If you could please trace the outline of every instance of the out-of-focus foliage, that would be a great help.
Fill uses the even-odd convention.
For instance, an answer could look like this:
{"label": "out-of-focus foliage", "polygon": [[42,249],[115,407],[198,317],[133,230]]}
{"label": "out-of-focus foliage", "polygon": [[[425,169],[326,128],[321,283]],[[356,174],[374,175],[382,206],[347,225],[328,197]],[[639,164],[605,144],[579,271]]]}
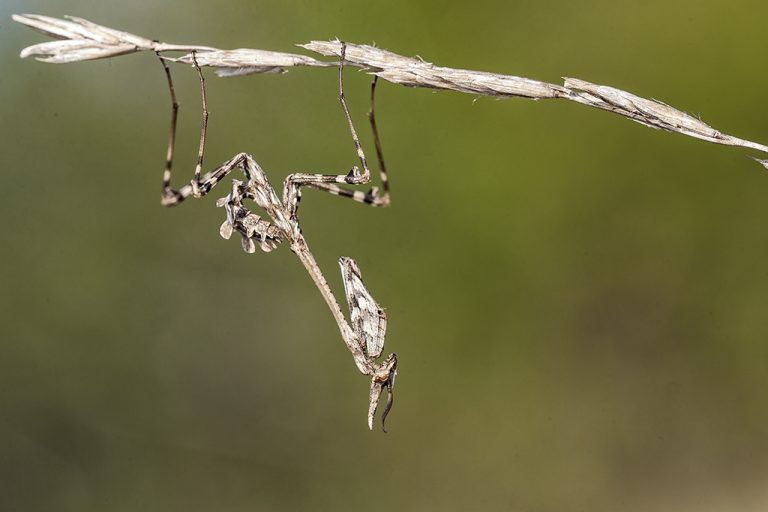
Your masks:
{"label": "out-of-focus foliage", "polygon": [[[398,392],[386,435],[366,429],[367,380],[357,373],[320,296],[288,248],[250,256],[217,235],[222,216],[212,197],[165,211],[158,203],[170,108],[161,67],[150,54],[60,66],[19,60],[17,51],[44,38],[10,21],[11,12],[78,15],[108,26],[170,42],[294,51],[293,43],[336,37],[379,46],[448,66],[497,71],[550,81],[569,75],[618,87],[680,107],[730,134],[768,142],[766,3],[748,0],[719,5],[686,0],[633,2],[239,2],[7,0],[0,5],[0,136],[2,240],[0,244],[0,509],[9,511],[284,510],[759,511],[768,508],[768,344],[768,270],[768,175],[741,151],[654,131],[604,113],[561,102],[499,101],[380,85],[378,118],[393,187],[393,208],[379,211],[307,190],[301,209],[304,231],[334,289],[342,289],[335,261],[341,255],[356,257],[374,297],[388,309],[388,348],[399,355]],[[300,68],[285,75],[210,80],[209,165],[246,150],[254,155],[276,184],[293,171],[336,172],[349,170],[355,156],[336,98],[335,71]],[[192,69],[178,65],[174,70],[182,105],[176,183],[192,176],[199,124],[199,93]],[[372,157],[366,119],[369,78],[350,70],[347,85],[351,109]]]}

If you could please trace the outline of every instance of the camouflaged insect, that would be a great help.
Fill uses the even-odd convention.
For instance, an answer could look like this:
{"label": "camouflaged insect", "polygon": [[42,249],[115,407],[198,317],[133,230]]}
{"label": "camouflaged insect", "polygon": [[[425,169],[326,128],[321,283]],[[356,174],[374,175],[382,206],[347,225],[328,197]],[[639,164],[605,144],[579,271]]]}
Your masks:
{"label": "camouflaged insect", "polygon": [[[204,197],[233,170],[241,170],[246,180],[233,180],[230,192],[215,203],[225,211],[225,219],[218,232],[226,240],[238,231],[244,252],[253,253],[257,247],[268,253],[285,241],[300,260],[323,296],[359,371],[371,377],[367,423],[371,429],[382,390],[387,389],[387,402],[382,415],[382,427],[392,405],[397,360],[393,353],[380,362],[375,361],[382,354],[386,327],[386,315],[363,284],[359,268],[351,258],[341,258],[342,276],[350,314],[350,326],[311,252],[299,226],[298,210],[302,187],[311,188],[374,206],[389,206],[389,189],[373,109],[376,78],[371,85],[371,106],[368,114],[380,170],[381,191],[375,186],[366,193],[348,187],[370,183],[371,174],[344,97],[343,76],[346,47],[342,42],[338,70],[340,103],[352,137],[361,169],[355,166],[347,173],[335,175],[294,173],[285,178],[282,197],[278,195],[262,169],[251,155],[241,152],[209,172],[201,175],[207,130],[208,116],[205,82],[200,66],[223,60],[238,67],[232,73],[274,72],[289,66],[333,66],[337,64],[291,54],[242,50],[225,52],[206,47],[170,45],[100,26],[79,18],[57,19],[43,16],[21,15],[13,19],[60,40],[27,48],[21,54],[50,62],[70,62],[102,58],[141,51],[154,51],[160,59],[167,81],[172,101],[170,134],[162,183],[161,205],[175,206],[191,197]],[[197,161],[192,182],[176,190],[170,186],[179,106],[166,60],[193,64],[199,78],[203,110]],[[160,53],[171,51],[192,52],[179,59],[164,57]],[[244,201],[251,201],[267,215],[263,218],[245,206]]]}

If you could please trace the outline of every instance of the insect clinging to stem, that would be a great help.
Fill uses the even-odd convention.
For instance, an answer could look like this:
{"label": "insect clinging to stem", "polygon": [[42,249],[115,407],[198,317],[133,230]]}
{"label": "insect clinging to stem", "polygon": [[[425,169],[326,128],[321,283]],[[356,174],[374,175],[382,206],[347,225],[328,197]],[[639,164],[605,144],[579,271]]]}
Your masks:
{"label": "insect clinging to stem", "polygon": [[[354,260],[344,257],[339,260],[350,316],[348,322],[308,246],[299,224],[298,209],[303,186],[378,207],[389,206],[389,188],[374,113],[376,78],[371,85],[369,118],[378,160],[381,191],[375,186],[366,193],[349,187],[370,183],[371,173],[344,96],[344,71],[346,46],[343,42],[339,63],[321,61],[300,55],[254,50],[238,50],[224,52],[208,47],[167,44],[98,25],[80,18],[69,17],[64,20],[39,15],[13,15],[15,20],[56,38],[58,41],[37,44],[22,51],[22,56],[35,55],[48,62],[72,62],[110,57],[142,51],[153,51],[158,56],[166,77],[172,103],[170,133],[162,182],[161,205],[175,206],[189,198],[205,196],[234,169],[241,170],[245,178],[233,180],[229,193],[215,203],[225,211],[225,219],[219,231],[226,240],[236,232],[240,235],[243,249],[248,253],[254,253],[257,247],[268,253],[284,241],[298,257],[324,298],[359,371],[371,378],[367,421],[371,429],[382,390],[387,389],[388,399],[382,415],[382,427],[392,405],[397,359],[394,353],[377,362],[382,353],[386,328],[386,315],[363,283],[360,270]],[[288,66],[338,67],[339,100],[352,137],[359,163],[343,174],[292,173],[285,178],[280,197],[255,159],[247,153],[239,153],[207,173],[202,173],[209,114],[205,81],[200,64],[221,53],[256,59],[259,63],[234,72],[276,72]],[[194,176],[190,183],[176,190],[171,187],[171,179],[179,107],[168,61],[191,64],[197,72],[202,99],[202,122]],[[267,215],[263,218],[247,207],[246,201],[251,201]],[[180,58],[171,58],[162,54],[173,51],[188,52]]]}
{"label": "insect clinging to stem", "polygon": [[[312,188],[374,206],[388,206],[390,202],[388,180],[375,119],[375,100],[376,78],[372,81],[369,116],[376,149],[382,192],[375,187],[365,193],[342,186],[370,183],[371,174],[364,151],[348,109],[344,93],[344,45],[342,53],[338,68],[339,78],[339,100],[353,140],[360,166],[354,165],[348,173],[335,175],[323,174],[294,173],[285,177],[282,198],[278,196],[264,172],[250,154],[239,153],[221,165],[201,176],[209,114],[204,78],[194,50],[189,57],[199,77],[203,108],[201,132],[196,166],[191,183],[177,190],[171,188],[171,173],[179,108],[169,67],[165,61],[170,60],[158,54],[167,78],[172,102],[171,126],[161,199],[163,206],[175,206],[189,197],[204,197],[234,169],[241,169],[246,180],[233,180],[230,192],[215,204],[225,209],[225,220],[220,229],[221,236],[228,240],[235,231],[240,234],[243,249],[249,253],[255,252],[257,246],[268,253],[285,240],[300,260],[322,294],[336,321],[343,339],[361,372],[371,377],[368,414],[368,426],[372,427],[381,392],[386,388],[388,397],[382,416],[382,427],[392,406],[397,359],[393,352],[380,363],[375,362],[382,352],[386,330],[386,314],[374,299],[363,283],[359,268],[354,260],[343,256],[339,261],[352,325],[346,321],[338,303],[314,258],[300,228],[298,213],[302,187]],[[268,220],[263,219],[245,206],[244,200],[251,200],[267,214]]]}

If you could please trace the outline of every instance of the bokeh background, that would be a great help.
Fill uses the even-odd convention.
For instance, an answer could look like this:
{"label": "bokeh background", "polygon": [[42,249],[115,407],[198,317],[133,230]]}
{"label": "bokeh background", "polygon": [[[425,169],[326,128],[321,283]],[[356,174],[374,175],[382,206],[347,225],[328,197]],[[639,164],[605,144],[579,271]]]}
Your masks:
{"label": "bokeh background", "polygon": [[[294,51],[293,43],[338,37],[420,57],[441,65],[488,70],[557,82],[564,75],[620,87],[689,111],[727,133],[768,143],[766,2],[634,1],[319,2],[290,0],[198,2],[5,0],[0,5],[0,219],[0,306],[0,509],[4,511],[487,510],[532,511],[763,511],[768,509],[768,233],[768,175],[742,151],[652,130],[606,113],[563,102],[488,99],[381,84],[377,113],[393,189],[393,208],[379,211],[309,190],[302,201],[303,230],[334,290],[341,291],[336,258],[354,256],[372,293],[389,313],[387,348],[401,359],[389,435],[365,428],[368,380],[358,374],[321,297],[290,250],[249,255],[217,234],[223,215],[210,197],[166,211],[158,202],[170,103],[162,72],[153,55],[142,54],[66,66],[18,60],[19,49],[47,39],[9,20],[11,13],[70,14],[167,42]],[[298,69],[283,75],[208,80],[211,116],[207,162],[214,165],[241,151],[252,152],[276,185],[292,171],[345,172],[356,160],[336,97],[335,71]],[[191,178],[201,111],[195,75],[189,67],[174,67],[181,105],[176,184]],[[350,106],[370,155],[374,155],[365,121],[369,77],[349,70],[346,83]]]}

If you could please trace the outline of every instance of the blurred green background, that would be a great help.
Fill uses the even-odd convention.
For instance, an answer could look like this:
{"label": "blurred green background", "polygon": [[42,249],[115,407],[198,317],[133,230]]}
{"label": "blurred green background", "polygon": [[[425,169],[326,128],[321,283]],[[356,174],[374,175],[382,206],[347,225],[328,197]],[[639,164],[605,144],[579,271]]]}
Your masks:
{"label": "blurred green background", "polygon": [[[693,113],[726,133],[768,143],[766,2],[633,1],[399,2],[224,1],[220,2],[4,0],[0,7],[0,159],[2,163],[0,269],[0,511],[489,510],[532,511],[763,511],[768,509],[768,269],[768,174],[739,150],[651,130],[621,118],[565,102],[502,101],[381,84],[377,113],[393,189],[393,208],[379,211],[308,190],[301,207],[304,232],[334,290],[342,289],[335,259],[345,254],[358,260],[370,290],[390,315],[386,351],[396,351],[401,361],[389,435],[365,428],[368,380],[358,374],[321,297],[290,250],[249,255],[217,234],[223,215],[210,197],[166,211],[158,203],[169,118],[169,100],[160,66],[148,53],[64,66],[17,59],[21,48],[47,39],[9,20],[13,12],[82,16],[95,22],[168,42],[295,51],[294,43],[338,37],[421,57],[440,65],[487,70],[552,81],[571,76],[627,89]],[[277,186],[291,171],[346,172],[356,159],[336,98],[335,71],[296,69],[285,75],[208,80],[211,115],[207,159],[213,165],[243,150],[253,154]],[[174,67],[181,105],[176,184],[192,177],[199,125],[199,91],[191,68]],[[365,120],[369,77],[349,70],[346,93],[367,150],[374,155]]]}

